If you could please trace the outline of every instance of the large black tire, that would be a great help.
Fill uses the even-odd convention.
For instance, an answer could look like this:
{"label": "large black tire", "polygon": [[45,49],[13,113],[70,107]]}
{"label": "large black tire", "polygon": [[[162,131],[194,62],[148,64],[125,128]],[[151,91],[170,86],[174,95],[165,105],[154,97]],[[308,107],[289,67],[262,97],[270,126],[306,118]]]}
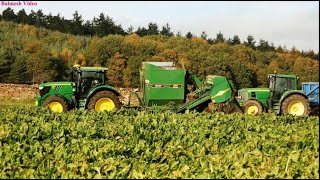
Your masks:
{"label": "large black tire", "polygon": [[44,107],[48,108],[54,112],[66,112],[70,109],[69,108],[68,104],[64,98],[57,96],[51,96],[47,98],[44,102],[42,106],[43,107]]}
{"label": "large black tire", "polygon": [[248,114],[256,116],[257,115],[261,114],[263,111],[263,107],[260,102],[259,102],[256,100],[249,100],[245,102],[242,107],[242,110],[244,114]]}
{"label": "large black tire", "polygon": [[310,111],[310,104],[307,99],[303,96],[298,94],[295,94],[291,95],[284,100],[281,105],[281,114],[286,115],[290,114],[293,115],[300,116],[305,115],[309,115]]}
{"label": "large black tire", "polygon": [[114,93],[107,91],[99,91],[101,92],[97,92],[90,100],[87,107],[88,107],[89,110],[104,111],[104,110],[111,111],[115,109],[120,109],[121,104],[118,98]]}

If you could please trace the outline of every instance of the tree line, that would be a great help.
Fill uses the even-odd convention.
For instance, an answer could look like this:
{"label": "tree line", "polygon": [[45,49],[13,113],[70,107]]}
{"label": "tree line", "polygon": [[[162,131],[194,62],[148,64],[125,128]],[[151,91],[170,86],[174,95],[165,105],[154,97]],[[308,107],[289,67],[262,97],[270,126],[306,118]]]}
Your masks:
{"label": "tree line", "polygon": [[308,57],[303,57],[301,53],[297,50],[285,51],[261,51],[243,44],[239,44],[231,45],[226,42],[219,42],[215,44],[209,44],[208,41],[201,37],[195,37],[189,38],[177,36],[153,35],[149,35],[141,37],[135,33],[127,35],[110,35],[102,37],[95,36],[91,37],[68,34],[37,27],[26,24],[19,24],[2,20],[0,23],[0,83],[24,83],[29,84],[36,83],[40,83],[44,81],[63,81],[69,79],[68,71],[76,62],[82,66],[99,66],[108,67],[108,83],[117,87],[139,87],[139,70],[143,61],[156,61],[160,62],[167,61],[174,62],[177,66],[188,69],[199,77],[204,81],[205,76],[211,74],[225,76],[234,83],[236,89],[247,87],[266,87],[266,75],[277,71],[278,73],[295,74],[300,77],[300,82],[311,81],[319,81],[319,61]]}
{"label": "tree line", "polygon": [[[27,24],[52,30],[75,35],[79,35],[91,37],[94,36],[103,37],[109,35],[123,35],[136,34],[141,37],[151,35],[177,36],[180,37],[182,36],[180,32],[174,34],[171,29],[168,23],[161,27],[155,22],[150,22],[147,27],[139,27],[135,31],[132,25],[127,29],[123,29],[120,24],[116,24],[113,19],[101,12],[98,17],[94,17],[93,20],[84,20],[77,10],[73,14],[73,19],[66,19],[58,14],[53,16],[50,12],[47,16],[40,9],[36,11],[32,10],[28,15],[23,8],[16,13],[9,7],[0,14],[0,19],[14,22],[22,24]],[[313,50],[305,51],[300,51],[295,48],[289,49],[289,50],[282,46],[275,47],[274,44],[262,39],[257,42],[253,36],[249,34],[245,41],[241,42],[239,36],[235,35],[231,38],[225,38],[222,32],[218,32],[215,38],[209,38],[206,31],[202,31],[200,37],[206,40],[209,44],[226,43],[230,45],[243,44],[248,47],[262,51],[275,51],[279,52],[290,51],[299,51],[302,57],[308,57],[314,59],[319,60],[319,52],[315,53]],[[190,39],[197,36],[189,31],[183,36]]]}

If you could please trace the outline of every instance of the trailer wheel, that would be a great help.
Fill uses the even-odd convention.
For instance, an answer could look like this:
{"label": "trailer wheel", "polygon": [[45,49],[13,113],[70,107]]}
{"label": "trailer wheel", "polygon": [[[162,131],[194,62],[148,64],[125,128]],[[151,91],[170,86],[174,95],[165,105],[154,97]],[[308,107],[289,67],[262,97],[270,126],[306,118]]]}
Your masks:
{"label": "trailer wheel", "polygon": [[44,102],[42,106],[43,107],[47,107],[54,112],[67,112],[69,109],[68,104],[64,98],[57,96],[51,96],[47,98]]}
{"label": "trailer wheel", "polygon": [[88,107],[89,110],[95,110],[99,112],[104,111],[110,111],[116,108],[117,109],[121,108],[120,107],[120,102],[118,98],[114,93],[107,91],[103,91],[96,93],[90,100],[87,107]]}
{"label": "trailer wheel", "polygon": [[256,100],[250,100],[246,101],[243,105],[242,109],[243,109],[244,114],[248,114],[256,116],[257,115],[261,114],[263,111],[263,107],[260,102],[259,102]]}
{"label": "trailer wheel", "polygon": [[285,115],[289,114],[299,116],[305,115],[309,115],[310,111],[310,105],[307,99],[301,95],[295,94],[288,97],[282,102],[281,109],[282,114]]}

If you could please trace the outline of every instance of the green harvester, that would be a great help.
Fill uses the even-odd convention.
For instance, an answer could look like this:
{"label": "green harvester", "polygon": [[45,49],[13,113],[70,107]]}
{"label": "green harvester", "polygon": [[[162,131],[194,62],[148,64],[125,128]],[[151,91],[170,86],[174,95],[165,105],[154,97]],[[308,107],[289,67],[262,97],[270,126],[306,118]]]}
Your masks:
{"label": "green harvester", "polygon": [[[200,112],[204,111],[208,112],[215,111],[219,111],[227,113],[238,112],[242,112],[240,107],[234,97],[235,90],[234,92],[233,84],[224,77],[220,76],[208,75],[203,83],[197,76],[196,76],[185,69],[180,69],[175,66],[173,62],[143,62],[140,71],[140,91],[141,97],[139,97],[137,93],[133,92],[132,95],[135,95],[140,101],[139,107],[155,109],[164,109],[171,110],[175,112],[184,112],[187,110],[195,110]],[[130,100],[129,105],[130,107]]]}

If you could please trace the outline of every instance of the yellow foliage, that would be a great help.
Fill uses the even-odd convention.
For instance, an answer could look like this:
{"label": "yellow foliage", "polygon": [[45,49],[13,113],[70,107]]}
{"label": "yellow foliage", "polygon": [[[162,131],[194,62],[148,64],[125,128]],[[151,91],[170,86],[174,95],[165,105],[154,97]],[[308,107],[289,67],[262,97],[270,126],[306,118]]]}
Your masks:
{"label": "yellow foliage", "polygon": [[269,70],[274,71],[278,71],[279,70],[279,66],[276,60],[272,60],[269,65],[268,68]]}
{"label": "yellow foliage", "polygon": [[161,54],[167,59],[169,59],[171,61],[177,59],[178,55],[176,51],[172,49],[165,49]]}
{"label": "yellow foliage", "polygon": [[31,26],[27,24],[23,25],[19,24],[18,28],[18,32],[20,32],[28,34],[30,32],[31,28]]}
{"label": "yellow foliage", "polygon": [[191,41],[194,43],[208,44],[207,40],[206,40],[202,38],[196,37],[192,37]]}
{"label": "yellow foliage", "polygon": [[97,63],[96,63],[92,66],[97,67],[102,67],[101,64]]}
{"label": "yellow foliage", "polygon": [[226,43],[218,43],[211,46],[214,48],[223,49],[229,48],[228,47],[230,46]]}
{"label": "yellow foliage", "polygon": [[117,87],[121,87],[123,84],[123,73],[125,69],[125,63],[126,61],[119,52],[116,52],[116,53],[110,61],[108,65],[108,72],[107,70],[108,82],[112,85]]}
{"label": "yellow foliage", "polygon": [[81,47],[81,42],[80,42],[72,36],[71,36],[67,39],[66,44],[66,46],[69,47],[71,46],[72,49],[80,49]]}
{"label": "yellow foliage", "polygon": [[66,63],[70,61],[72,57],[72,50],[67,49],[69,48],[64,48],[60,54],[60,57],[63,62]]}
{"label": "yellow foliage", "polygon": [[178,65],[181,65],[181,67],[186,69],[190,68],[191,64],[188,58],[184,57],[180,57],[178,61]]}
{"label": "yellow foliage", "polygon": [[24,49],[22,50],[25,52],[30,53],[34,53],[41,50],[42,48],[42,44],[38,41],[33,41],[29,42],[28,44],[26,44]]}
{"label": "yellow foliage", "polygon": [[125,43],[129,43],[134,44],[139,43],[141,39],[140,36],[134,33],[132,34],[131,34],[127,36],[125,36],[124,41]]}
{"label": "yellow foliage", "polygon": [[153,55],[155,56],[152,56],[151,61],[156,62],[165,62],[166,60],[166,58],[162,56],[157,55]]}
{"label": "yellow foliage", "polygon": [[58,59],[59,57],[59,51],[55,49],[52,49],[51,51],[51,55],[53,58]]}
{"label": "yellow foliage", "polygon": [[79,53],[77,55],[77,64],[78,62],[81,66],[85,66],[86,64],[86,59],[84,55],[85,54]]}
{"label": "yellow foliage", "polygon": [[[242,62],[249,62],[250,60],[250,52],[248,52],[248,48],[244,47],[246,46],[240,45],[236,45],[232,46],[232,48],[237,59],[238,60]],[[220,42],[216,47],[220,48],[223,47],[227,48],[224,43],[224,45],[223,46]]]}

